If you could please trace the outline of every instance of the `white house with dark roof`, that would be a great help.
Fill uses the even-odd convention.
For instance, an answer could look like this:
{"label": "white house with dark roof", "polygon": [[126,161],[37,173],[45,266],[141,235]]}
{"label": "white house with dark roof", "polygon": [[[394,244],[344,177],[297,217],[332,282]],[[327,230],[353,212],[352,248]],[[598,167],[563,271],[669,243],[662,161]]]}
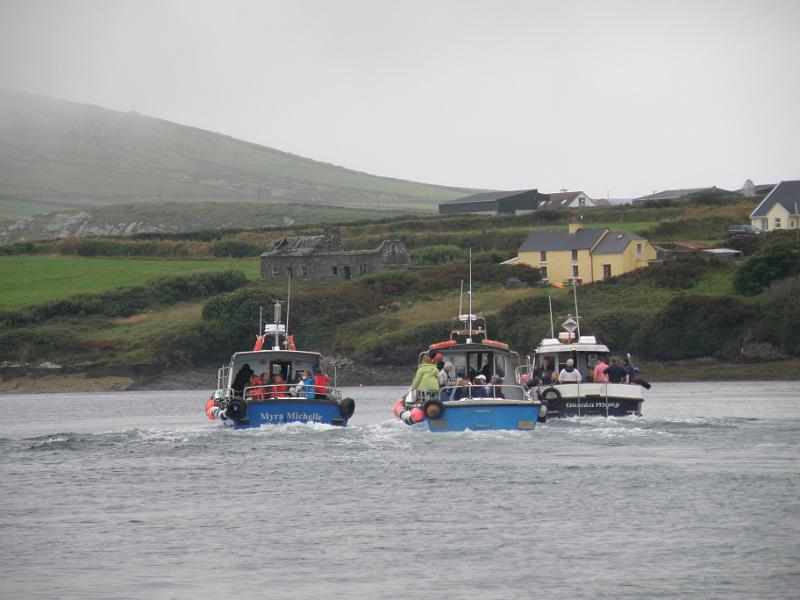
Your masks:
{"label": "white house with dark roof", "polygon": [[750,215],[751,225],[762,231],[770,231],[782,229],[795,229],[800,228],[800,180],[792,180],[790,181],[782,181],[773,188]]}
{"label": "white house with dark roof", "polygon": [[585,283],[604,280],[648,265],[657,259],[655,249],[649,241],[638,235],[628,232],[612,232],[605,228],[582,228],[577,224],[571,224],[568,231],[560,230],[538,230],[531,232],[518,251],[516,264],[527,264],[540,269],[543,278],[551,282],[562,282],[567,280],[578,279]]}
{"label": "white house with dark roof", "polygon": [[583,191],[566,191],[562,192],[548,194],[548,200],[544,208],[553,209],[566,209],[573,208],[596,207],[598,204]]}

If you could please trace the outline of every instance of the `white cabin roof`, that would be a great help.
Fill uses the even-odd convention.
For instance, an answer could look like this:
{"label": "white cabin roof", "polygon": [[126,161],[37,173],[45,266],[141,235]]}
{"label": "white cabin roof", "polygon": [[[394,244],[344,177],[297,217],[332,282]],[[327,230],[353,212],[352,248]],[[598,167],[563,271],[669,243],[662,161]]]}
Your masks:
{"label": "white cabin roof", "polygon": [[594,336],[582,336],[576,341],[563,343],[554,338],[546,338],[542,340],[536,350],[536,354],[561,352],[564,351],[572,351],[597,353],[610,352],[606,345],[598,343]]}

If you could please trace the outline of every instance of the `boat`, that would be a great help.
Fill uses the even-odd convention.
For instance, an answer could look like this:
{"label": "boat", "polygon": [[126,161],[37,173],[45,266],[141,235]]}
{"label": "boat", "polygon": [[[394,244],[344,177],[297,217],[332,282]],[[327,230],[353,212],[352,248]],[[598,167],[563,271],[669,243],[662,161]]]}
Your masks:
{"label": "boat", "polygon": [[[527,377],[535,387],[537,396],[547,407],[546,418],[596,416],[609,417],[632,416],[641,416],[645,389],[650,389],[650,384],[638,377],[630,383],[593,382],[591,378],[598,360],[602,358],[608,363],[612,353],[606,345],[598,341],[595,336],[581,334],[577,303],[577,295],[575,291],[575,315],[570,314],[562,324],[563,329],[556,338],[553,330],[552,311],[550,337],[542,339],[535,351]],[[570,358],[583,378],[582,382],[558,382],[541,384],[544,370],[559,373]]]}
{"label": "boat", "polygon": [[[319,352],[297,350],[293,336],[287,334],[287,326],[281,322],[281,304],[277,301],[274,306],[274,322],[264,325],[263,333],[258,335],[252,351],[234,352],[229,363],[218,370],[217,389],[205,404],[205,412],[209,419],[218,421],[228,428],[241,429],[296,422],[346,426],[356,409],[353,398],[343,398],[340,390],[327,383],[326,367],[328,363]],[[313,383],[298,381],[298,376],[306,373],[316,374],[322,378]],[[264,350],[264,345],[269,340],[273,345]]]}
{"label": "boat", "polygon": [[[455,371],[469,376],[469,383],[445,385],[436,391],[409,390],[407,394],[394,403],[394,416],[409,425],[419,425],[435,432],[494,430],[533,430],[537,422],[544,418],[544,407],[532,389],[527,389],[520,384],[521,361],[518,353],[512,351],[506,343],[488,338],[485,317],[472,314],[471,269],[470,265],[469,313],[465,314],[459,308],[459,315],[453,319],[449,339],[431,344],[418,355],[419,365],[441,353],[441,361],[453,363]],[[487,385],[473,383],[479,375],[485,378]]]}

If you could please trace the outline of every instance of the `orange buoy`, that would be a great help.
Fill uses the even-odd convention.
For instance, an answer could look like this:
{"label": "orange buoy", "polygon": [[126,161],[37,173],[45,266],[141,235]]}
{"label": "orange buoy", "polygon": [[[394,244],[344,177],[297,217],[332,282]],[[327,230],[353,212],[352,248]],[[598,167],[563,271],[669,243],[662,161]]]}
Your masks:
{"label": "orange buoy", "polygon": [[209,398],[206,402],[205,406],[205,410],[207,417],[211,420],[216,420],[216,415],[218,410],[216,406],[213,398]]}

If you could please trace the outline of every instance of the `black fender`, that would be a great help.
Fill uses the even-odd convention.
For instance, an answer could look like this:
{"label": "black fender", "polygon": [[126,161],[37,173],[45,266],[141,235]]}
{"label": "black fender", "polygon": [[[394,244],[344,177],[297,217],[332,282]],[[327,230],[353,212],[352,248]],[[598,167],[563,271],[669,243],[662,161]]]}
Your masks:
{"label": "black fender", "polygon": [[429,419],[440,419],[444,415],[445,409],[444,405],[441,400],[437,399],[428,399],[423,406],[423,411]]}
{"label": "black fender", "polygon": [[633,383],[637,384],[649,390],[651,388],[651,384],[648,382],[640,378],[636,378]]}
{"label": "black fender", "polygon": [[355,403],[354,399],[348,397],[343,399],[339,401],[338,406],[340,414],[345,420],[350,419],[353,415],[355,411]]}
{"label": "black fender", "polygon": [[247,414],[247,404],[242,398],[233,398],[228,403],[225,409],[225,414],[227,418],[235,420],[242,420],[246,418]]}
{"label": "black fender", "polygon": [[551,386],[539,392],[539,399],[547,405],[555,403],[561,400],[561,396],[560,391],[556,388]]}

